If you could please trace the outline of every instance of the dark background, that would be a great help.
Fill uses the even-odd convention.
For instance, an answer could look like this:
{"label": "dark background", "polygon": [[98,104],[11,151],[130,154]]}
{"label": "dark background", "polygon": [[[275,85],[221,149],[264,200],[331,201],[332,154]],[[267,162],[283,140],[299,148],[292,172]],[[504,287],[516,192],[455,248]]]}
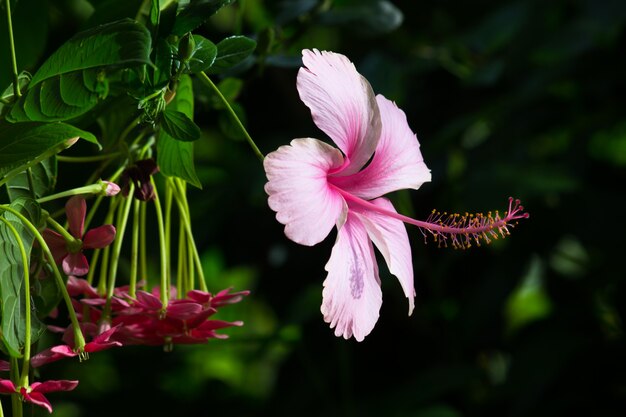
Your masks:
{"label": "dark background", "polygon": [[[214,109],[208,93],[198,88],[195,120],[204,130],[197,147],[197,167],[204,189],[189,191],[196,233],[211,291],[229,287],[252,290],[242,303],[220,310],[218,318],[245,321],[245,327],[225,330],[231,339],[194,347],[177,346],[171,354],[150,347],[131,347],[95,354],[87,363],[59,362],[42,369],[43,379],[80,379],[79,389],[69,394],[50,394],[57,416],[149,415],[318,416],[407,416],[414,417],[511,416],[623,416],[626,412],[626,348],[623,326],[625,311],[624,225],[626,146],[625,84],[626,4],[621,0],[418,1],[245,1],[223,9],[198,31],[216,42],[236,32],[255,38],[261,43],[255,58],[229,75],[244,82],[236,100],[252,136],[265,154],[299,136],[326,139],[314,125],[294,86],[301,48],[333,50],[347,55],[378,92],[397,102],[417,134],[433,179],[419,190],[391,195],[399,211],[423,219],[435,208],[442,211],[505,211],[508,196],[521,198],[531,217],[517,226],[508,239],[466,251],[439,248],[410,226],[417,297],[413,317],[406,317],[407,303],[397,282],[380,262],[384,301],[378,325],[363,343],[336,338],[320,315],[322,281],[336,232],[314,248],[300,246],[288,240],[266,203],[264,170],[222,111]],[[17,25],[18,51],[25,50],[21,67],[31,67],[88,23],[90,9],[83,1],[39,2],[39,8],[30,8],[30,25]],[[110,14],[123,15],[121,2],[110,1]],[[2,70],[2,85],[9,85],[7,67]],[[24,11],[26,0],[16,5],[16,13]]]}

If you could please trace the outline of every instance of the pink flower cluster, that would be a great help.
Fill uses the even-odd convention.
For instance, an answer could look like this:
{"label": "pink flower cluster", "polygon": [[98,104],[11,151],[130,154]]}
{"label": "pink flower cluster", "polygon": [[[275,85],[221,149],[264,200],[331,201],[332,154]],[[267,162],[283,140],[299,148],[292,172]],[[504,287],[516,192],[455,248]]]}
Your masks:
{"label": "pink flower cluster", "polygon": [[[107,299],[99,294],[95,288],[88,284],[86,280],[70,276],[68,283],[68,292],[73,298],[74,306],[78,316],[84,324],[86,332],[96,332],[115,328],[108,340],[125,345],[162,345],[167,348],[175,344],[198,344],[207,342],[210,338],[226,338],[228,337],[215,331],[223,328],[243,325],[241,321],[231,322],[209,319],[217,312],[217,308],[240,301],[244,295],[248,295],[248,291],[230,293],[230,289],[223,290],[214,295],[208,292],[193,290],[188,292],[186,298],[176,298],[176,290],[172,287],[171,292],[172,298],[164,308],[157,287],[152,292],[138,291],[134,298],[129,295],[127,287],[117,288],[107,307]],[[71,331],[66,331],[66,337],[71,337]]]}
{"label": "pink flower cluster", "polygon": [[[70,276],[66,287],[71,296],[76,313],[81,320],[81,331],[91,339],[79,353],[75,347],[73,327],[63,328],[49,326],[50,330],[63,333],[62,339],[64,344],[53,346],[38,353],[31,358],[30,365],[34,368],[69,357],[85,358],[87,354],[125,345],[163,345],[166,350],[170,350],[174,344],[196,344],[205,343],[212,338],[225,339],[227,335],[216,333],[220,329],[244,324],[240,321],[231,322],[210,319],[220,307],[238,302],[250,292],[244,291],[231,293],[229,288],[214,295],[208,292],[193,290],[188,292],[186,298],[170,300],[165,309],[156,289],[151,293],[144,291],[138,291],[135,298],[129,296],[127,287],[117,288],[107,308],[107,299],[99,294],[86,280]],[[29,387],[18,387],[12,380],[0,378],[0,393],[9,394],[19,394],[22,400],[43,407],[52,412],[51,404],[44,395],[49,392],[74,390],[79,381],[62,380],[58,381],[33,382]],[[0,360],[0,371],[9,371],[9,363]],[[110,313],[104,313],[110,307]]]}

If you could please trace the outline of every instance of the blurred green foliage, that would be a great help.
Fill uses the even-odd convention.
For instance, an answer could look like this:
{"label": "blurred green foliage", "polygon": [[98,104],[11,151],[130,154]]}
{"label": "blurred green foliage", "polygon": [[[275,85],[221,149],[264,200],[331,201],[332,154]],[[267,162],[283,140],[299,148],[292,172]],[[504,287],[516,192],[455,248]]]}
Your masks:
{"label": "blurred green foliage", "polygon": [[[394,195],[402,212],[423,218],[434,208],[450,211],[485,211],[503,207],[509,194],[522,199],[531,215],[506,240],[460,253],[425,244],[417,230],[411,230],[418,304],[412,317],[406,318],[406,301],[393,277],[381,268],[384,302],[379,323],[362,344],[335,338],[319,313],[324,268],[334,238],[310,249],[288,241],[265,202],[263,169],[237,133],[211,93],[198,88],[194,119],[203,132],[196,146],[197,175],[204,189],[190,189],[190,203],[210,291],[230,287],[252,290],[243,302],[219,313],[223,320],[245,320],[245,327],[226,330],[231,339],[165,353],[157,349],[134,347],[99,353],[83,364],[60,362],[41,370],[43,377],[79,379],[82,384],[72,394],[51,396],[57,416],[154,415],[312,416],[407,416],[411,417],[518,416],[623,416],[626,409],[626,380],[624,230],[619,214],[626,201],[626,118],[624,100],[626,92],[626,4],[621,0],[497,0],[418,2],[406,0],[240,0],[222,10],[196,32],[213,40],[239,34],[258,40],[255,56],[240,63],[220,80],[219,88],[236,106],[261,151],[268,152],[296,137],[322,137],[298,97],[295,82],[301,48],[330,49],[347,55],[378,92],[399,103],[417,134],[434,180],[416,192]],[[105,18],[103,10],[112,18],[127,16],[137,2],[68,0],[52,2],[21,0],[15,5],[19,68],[31,70],[75,32]],[[5,27],[0,24],[0,62],[7,63]],[[8,67],[0,70],[0,87],[10,84]],[[72,181],[67,168],[59,164],[59,181]]]}

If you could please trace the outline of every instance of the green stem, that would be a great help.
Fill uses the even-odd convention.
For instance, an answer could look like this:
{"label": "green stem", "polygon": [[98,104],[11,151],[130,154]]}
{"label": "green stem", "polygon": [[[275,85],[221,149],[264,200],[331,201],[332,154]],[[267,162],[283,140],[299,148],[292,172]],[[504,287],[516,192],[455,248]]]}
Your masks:
{"label": "green stem", "polygon": [[29,186],[29,190],[31,195],[31,198],[35,199],[36,197],[34,182],[32,171],[33,170],[29,167],[26,171],[27,178]]}
{"label": "green stem", "polygon": [[64,281],[57,266],[53,256],[45,240],[35,226],[25,217],[18,211],[7,206],[0,206],[0,210],[8,211],[18,217],[24,226],[32,233],[39,244],[52,269],[58,287],[65,302],[74,332],[75,350],[79,352],[83,351],[85,345],[85,341],[69,295]]}
{"label": "green stem", "polygon": [[[21,394],[16,392],[16,393],[11,395],[12,411],[12,417],[23,417],[23,402],[21,399]],[[17,358],[11,357],[11,378],[16,386],[18,384],[14,375],[13,368],[17,369]]]}
{"label": "green stem", "polygon": [[161,277],[160,282],[160,296],[162,304],[162,309],[165,310],[168,304],[169,297],[168,276],[167,278],[168,264],[168,260],[167,245],[165,235],[163,215],[154,178],[152,176],[150,179],[153,187],[155,196],[154,201],[157,218],[159,238],[160,258]]}
{"label": "green stem", "polygon": [[62,225],[57,222],[50,216],[48,216],[46,220],[58,233],[62,235],[65,240],[70,244],[77,242],[80,239],[77,239],[68,232]]}
{"label": "green stem", "polygon": [[24,291],[24,315],[25,325],[23,363],[22,373],[19,382],[19,386],[28,386],[28,380],[30,359],[31,339],[31,317],[30,294],[30,285],[28,256],[22,240],[18,232],[12,224],[8,220],[1,216],[0,219],[8,228],[14,236],[19,248],[21,259],[23,265],[24,281],[23,285]]}
{"label": "green stem", "polygon": [[19,87],[19,77],[17,68],[16,55],[15,51],[13,31],[12,24],[12,15],[10,3],[11,0],[5,0],[7,16],[7,22],[9,38],[11,60],[13,76],[13,88],[15,97],[17,98],[21,97],[21,93]]}
{"label": "green stem", "polygon": [[146,224],[147,208],[147,204],[141,201],[140,206],[140,225],[139,248],[139,276],[145,278],[145,288],[149,288],[148,281],[147,259],[146,252]]}
{"label": "green stem", "polygon": [[71,196],[87,194],[98,194],[103,192],[104,188],[103,184],[92,184],[86,186],[80,187],[50,195],[40,198],[36,200],[38,203],[42,203],[62,198],[71,197]]}
{"label": "green stem", "polygon": [[126,227],[131,205],[132,205],[133,198],[131,197],[135,187],[131,184],[130,188],[129,197],[127,197],[125,202],[120,205],[117,222],[116,223],[116,236],[113,245],[112,252],[112,256],[109,268],[109,273],[107,297],[107,305],[110,309],[110,300],[114,293],[117,272],[117,268]]}
{"label": "green stem", "polygon": [[93,278],[95,274],[95,271],[99,261],[100,255],[102,253],[102,249],[97,248],[99,249],[95,249],[92,255],[90,262],[90,266],[88,274],[86,280],[91,286],[93,282]]}
{"label": "green stem", "polygon": [[88,163],[112,159],[122,154],[118,151],[100,155],[90,156],[75,157],[69,156],[63,156],[61,155],[57,156],[58,161],[62,162],[75,163]]}
{"label": "green stem", "polygon": [[[106,280],[108,275],[109,257],[110,256],[111,246],[109,245],[103,249],[102,260],[97,290],[100,295],[105,295],[107,290],[107,282]],[[106,215],[104,220],[104,224],[112,224],[114,214],[117,209],[117,205],[121,202],[119,198],[116,198],[111,200],[109,209]]]}
{"label": "green stem", "polygon": [[[171,219],[172,197],[172,186],[169,181],[166,181],[165,186],[165,205],[164,203],[165,208],[164,212],[165,216],[164,221],[165,234],[166,252],[168,255],[168,260],[171,253]],[[167,288],[169,289],[171,286],[171,262],[168,263],[167,278]]]}
{"label": "green stem", "polygon": [[184,193],[183,187],[180,180],[178,183],[178,187],[173,187],[175,195],[175,199],[177,203],[181,220],[184,224],[187,233],[188,243],[194,257],[194,262],[198,272],[199,278],[199,286],[202,291],[207,291],[205,279],[198,251],[193,238],[189,213],[189,210]]}
{"label": "green stem", "polygon": [[186,270],[185,266],[187,257],[185,252],[186,244],[186,239],[184,225],[179,221],[178,253],[177,274],[176,284],[178,291],[178,297],[180,298],[184,297],[184,294],[188,291],[187,282],[185,278]]}
{"label": "green stem", "polygon": [[214,91],[223,103],[233,119],[243,133],[248,143],[251,147],[253,151],[262,163],[265,157],[264,156],[255,143],[232,108],[227,99],[223,95],[219,89],[212,81],[204,72],[199,72],[199,77],[206,85]]}
{"label": "green stem", "polygon": [[[95,201],[92,205],[86,217],[84,224],[84,230],[87,230],[89,225],[95,214],[104,197],[102,194],[97,197]],[[124,166],[121,166],[109,179],[110,182],[115,182],[121,174],[125,168]]]}
{"label": "green stem", "polygon": [[133,219],[132,230],[131,253],[131,264],[129,288],[128,294],[131,298],[135,298],[136,291],[137,275],[139,259],[138,259],[140,223],[140,200],[136,199],[133,199]]}

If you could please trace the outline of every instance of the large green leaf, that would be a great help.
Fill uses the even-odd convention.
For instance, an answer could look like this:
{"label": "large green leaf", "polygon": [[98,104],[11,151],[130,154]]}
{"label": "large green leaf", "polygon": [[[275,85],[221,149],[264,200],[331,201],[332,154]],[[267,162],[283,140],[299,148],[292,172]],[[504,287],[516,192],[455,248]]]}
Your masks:
{"label": "large green leaf", "polygon": [[233,0],[191,0],[188,5],[179,12],[176,18],[172,32],[174,34],[180,36],[195,29],[203,23],[220,9],[226,5],[230,4]]}
{"label": "large green leaf", "polygon": [[130,19],[124,19],[119,21],[95,27],[86,31],[79,33],[65,43],[54,53],[48,58],[34,75],[31,81],[31,87],[46,79],[69,72],[91,68],[107,66],[126,67],[150,63],[149,57],[151,46],[151,38],[147,29],[142,25]]}
{"label": "large green leaf", "polygon": [[244,36],[233,36],[223,40],[217,44],[217,57],[208,72],[213,73],[219,73],[236,65],[252,54],[256,47],[256,41],[253,40]]}
{"label": "large green leaf", "polygon": [[10,171],[25,166],[30,163],[38,163],[37,159],[42,160],[54,155],[67,147],[67,140],[78,137],[82,138],[98,145],[98,142],[93,134],[64,123],[51,123],[27,122],[14,124],[0,121],[0,180]]}
{"label": "large green leaf", "polygon": [[99,26],[78,34],[61,46],[41,67],[34,75],[25,93],[12,108],[8,118],[11,122],[30,121],[67,121],[90,111],[107,92],[104,68],[112,69],[125,68],[151,62],[149,56],[151,45],[151,38],[145,27],[129,19],[125,19],[112,23]]}
{"label": "large green leaf", "polygon": [[[40,198],[48,194],[54,190],[57,178],[57,158],[53,156],[38,163],[31,167],[31,172],[33,187],[32,193],[34,193],[35,198]],[[7,192],[10,200],[13,201],[20,197],[28,198],[32,196],[28,176],[25,171],[17,175],[7,182]]]}
{"label": "large green leaf", "polygon": [[167,108],[162,114],[162,127],[165,132],[173,138],[180,141],[194,141],[200,138],[201,133],[199,128],[185,113]]}
{"label": "large green leaf", "polygon": [[[194,163],[194,149],[193,142],[185,142],[174,139],[165,130],[160,130],[157,142],[157,163],[161,172],[165,175],[178,177],[201,189],[201,184],[196,173]],[[191,119],[193,118],[193,92],[191,78],[185,74],[180,80],[176,92],[176,96],[169,105],[168,109],[181,112]]]}
{"label": "large green leaf", "polygon": [[[14,357],[20,357],[24,344],[26,332],[24,293],[24,268],[30,268],[30,265],[23,264],[19,245],[17,239],[21,241],[29,257],[34,240],[34,236],[13,213],[3,212],[1,216],[11,224],[17,233],[18,238],[4,222],[0,222],[0,299],[2,303],[1,312],[2,316],[1,320],[2,340],[10,355]],[[11,204],[11,208],[17,210],[38,227],[41,220],[41,210],[34,200],[19,198]],[[44,324],[33,314],[31,318],[31,343],[35,343],[44,330]]]}
{"label": "large green leaf", "polygon": [[199,35],[193,35],[195,46],[188,64],[190,73],[198,73],[206,70],[212,66],[217,56],[217,46],[207,39]]}

